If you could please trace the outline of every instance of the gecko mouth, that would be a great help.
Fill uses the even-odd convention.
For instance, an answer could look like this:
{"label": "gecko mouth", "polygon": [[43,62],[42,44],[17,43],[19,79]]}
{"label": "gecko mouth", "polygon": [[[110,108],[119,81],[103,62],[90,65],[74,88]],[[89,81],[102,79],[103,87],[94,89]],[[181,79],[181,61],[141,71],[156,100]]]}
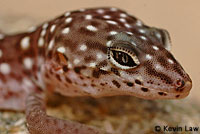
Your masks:
{"label": "gecko mouth", "polygon": [[144,95],[146,94],[142,94],[141,96],[141,94],[137,97],[150,100],[161,99],[159,100],[166,99],[164,100],[169,99],[182,99],[188,96],[190,92],[190,91],[182,93],[174,93],[168,92],[168,93],[166,92],[158,91],[155,89],[151,89],[151,93]]}
{"label": "gecko mouth", "polygon": [[184,98],[188,96],[192,87],[192,83],[191,81],[187,81],[184,83],[185,84],[178,87],[177,86],[173,87],[170,89],[165,89],[167,90],[161,89],[150,88],[150,94],[146,95],[144,95],[145,99],[180,99]]}

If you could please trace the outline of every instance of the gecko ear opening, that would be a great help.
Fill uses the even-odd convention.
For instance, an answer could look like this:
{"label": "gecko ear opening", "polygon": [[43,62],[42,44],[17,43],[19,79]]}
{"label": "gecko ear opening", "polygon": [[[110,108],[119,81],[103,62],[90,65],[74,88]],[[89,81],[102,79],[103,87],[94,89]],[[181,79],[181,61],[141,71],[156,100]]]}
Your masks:
{"label": "gecko ear opening", "polygon": [[159,29],[154,27],[150,29],[152,30],[151,31],[152,33],[160,43],[162,45],[163,45],[164,48],[169,51],[171,50],[171,39],[169,34],[167,30],[163,29]]}
{"label": "gecko ear opening", "polygon": [[171,49],[171,39],[169,34],[167,30],[161,29],[160,31],[162,38],[162,42],[166,50],[167,49],[169,52]]}

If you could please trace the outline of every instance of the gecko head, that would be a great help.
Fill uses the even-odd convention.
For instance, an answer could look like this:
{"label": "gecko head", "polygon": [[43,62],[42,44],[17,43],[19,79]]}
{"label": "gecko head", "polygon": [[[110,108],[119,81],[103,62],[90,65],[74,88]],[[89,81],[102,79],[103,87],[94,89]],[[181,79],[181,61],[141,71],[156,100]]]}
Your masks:
{"label": "gecko head", "polygon": [[[62,31],[56,31],[57,35],[52,49],[48,53],[50,60],[48,61],[53,62],[51,69],[54,68],[51,72],[55,72],[55,74],[51,74],[53,79],[57,76],[56,85],[60,88],[62,93],[66,88],[65,94],[76,95],[105,96],[122,95],[131,95],[147,99],[164,99],[183,98],[187,96],[192,86],[191,79],[181,66],[172,55],[169,51],[171,46],[169,34],[166,30],[146,26],[141,21],[121,10],[114,8],[99,8],[95,9],[86,9],[72,13],[67,12],[61,20],[65,22],[58,28]],[[55,62],[53,61],[51,57],[55,58]],[[69,88],[77,90],[72,91]]]}
{"label": "gecko head", "polygon": [[164,99],[183,98],[187,96],[192,86],[192,81],[188,75],[177,61],[170,52],[171,44],[170,38],[168,32],[165,30],[146,26],[143,30],[145,31],[141,36],[136,33],[129,35],[126,33],[122,32],[116,35],[113,39],[108,49],[108,59],[110,62],[110,66],[116,70],[118,70],[114,72],[119,75],[121,78],[120,82],[115,80],[114,84],[119,83],[126,83],[126,87],[121,84],[121,88],[125,91],[132,92],[137,96],[142,98],[151,99]]}

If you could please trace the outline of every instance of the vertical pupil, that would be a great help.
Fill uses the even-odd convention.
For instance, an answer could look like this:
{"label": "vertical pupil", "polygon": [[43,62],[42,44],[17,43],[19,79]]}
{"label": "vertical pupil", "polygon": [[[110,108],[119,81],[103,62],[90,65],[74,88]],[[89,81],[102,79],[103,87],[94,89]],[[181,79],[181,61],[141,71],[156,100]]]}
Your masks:
{"label": "vertical pupil", "polygon": [[124,52],[122,56],[122,60],[124,63],[128,63],[128,58],[127,54],[124,54]]}
{"label": "vertical pupil", "polygon": [[128,55],[126,53],[118,52],[120,51],[116,52],[115,51],[115,56],[117,60],[123,62],[124,63],[128,63],[128,59],[129,59]]}

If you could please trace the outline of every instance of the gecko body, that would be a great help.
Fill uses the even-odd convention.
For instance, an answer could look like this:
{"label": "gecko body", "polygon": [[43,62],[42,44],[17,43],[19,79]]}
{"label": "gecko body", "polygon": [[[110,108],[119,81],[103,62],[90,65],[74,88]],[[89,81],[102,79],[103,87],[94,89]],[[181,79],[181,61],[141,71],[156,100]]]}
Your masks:
{"label": "gecko body", "polygon": [[[91,9],[83,9],[66,13],[60,17],[44,23],[40,26],[31,28],[28,32],[20,34],[7,36],[0,33],[0,108],[5,109],[26,110],[28,123],[31,124],[33,119],[29,120],[32,111],[29,105],[37,101],[37,95],[28,98],[29,94],[41,92],[47,90],[60,93],[66,96],[89,96],[96,97],[120,95],[131,95],[146,99],[179,99],[187,96],[192,86],[192,81],[188,75],[170,52],[171,44],[169,35],[166,30],[148,26],[143,23],[138,19],[117,8],[95,8]],[[30,125],[29,132],[36,133],[39,129]],[[46,132],[49,130],[41,128],[41,132]],[[38,100],[44,98],[39,95]],[[25,104],[27,98],[27,108]],[[90,131],[83,130],[87,133]]]}

